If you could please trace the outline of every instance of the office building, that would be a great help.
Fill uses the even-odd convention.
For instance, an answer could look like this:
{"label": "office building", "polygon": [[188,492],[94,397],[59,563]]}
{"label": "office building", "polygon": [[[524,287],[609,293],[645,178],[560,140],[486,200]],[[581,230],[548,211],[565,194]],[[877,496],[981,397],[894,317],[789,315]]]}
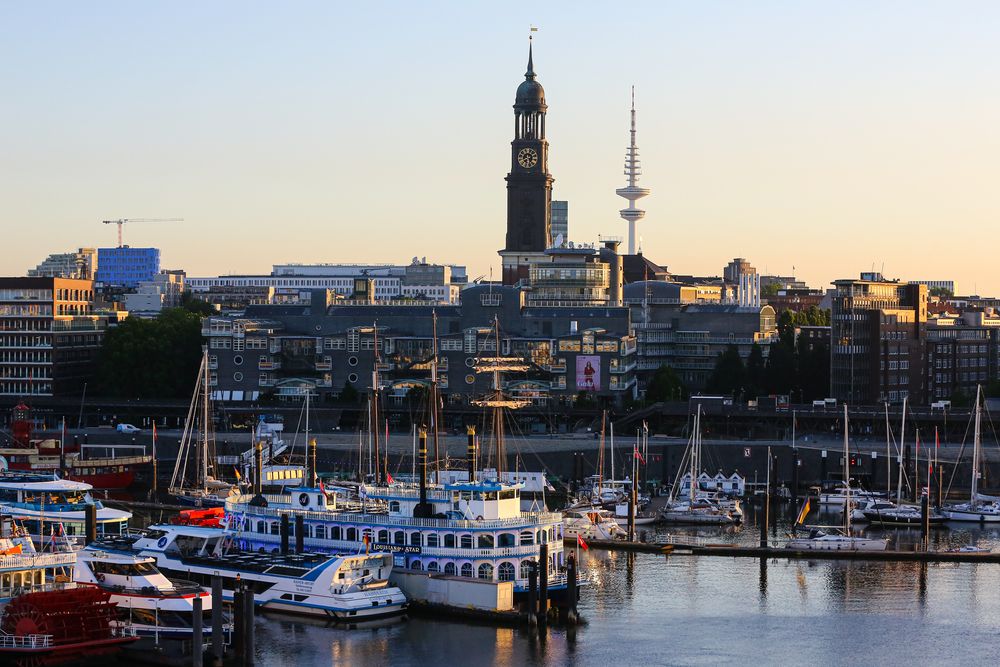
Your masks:
{"label": "office building", "polygon": [[97,264],[97,251],[93,248],[79,248],[76,252],[52,254],[35,267],[27,272],[27,277],[55,277],[88,280],[93,280]]}
{"label": "office building", "polygon": [[136,288],[140,282],[152,280],[160,271],[160,251],[156,248],[135,248],[127,246],[112,248],[99,248],[96,281],[103,287],[115,288],[113,287]]}
{"label": "office building", "polygon": [[553,240],[553,244],[557,246],[566,244],[569,240],[568,227],[568,201],[554,201],[551,202],[551,235]]}
{"label": "office building", "polygon": [[94,289],[92,281],[49,277],[0,277],[0,395],[29,397],[35,396],[71,395],[80,393],[92,370],[92,365],[102,343],[105,326],[105,319],[93,314]]}
{"label": "office building", "polygon": [[924,346],[927,322],[927,286],[919,284],[911,284],[885,280],[880,273],[862,273],[860,279],[835,280],[831,317],[831,396],[850,404],[880,404],[886,401],[895,403],[907,398],[913,403],[919,404],[925,401],[925,386],[923,374]]}

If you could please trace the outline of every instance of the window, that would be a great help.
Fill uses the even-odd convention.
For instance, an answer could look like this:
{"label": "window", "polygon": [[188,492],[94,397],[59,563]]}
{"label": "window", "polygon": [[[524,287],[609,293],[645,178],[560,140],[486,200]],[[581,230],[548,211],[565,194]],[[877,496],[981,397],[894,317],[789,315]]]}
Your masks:
{"label": "window", "polygon": [[439,564],[435,561],[431,561],[433,562],[428,563],[427,568],[426,568],[428,572],[438,572],[439,570]]}
{"label": "window", "polygon": [[378,531],[377,536],[377,541],[381,543],[388,543],[389,539],[389,535],[388,531],[383,529]]}
{"label": "window", "polygon": [[393,536],[393,544],[404,545],[406,544],[406,537],[404,531],[396,531]]}
{"label": "window", "polygon": [[240,372],[235,372],[233,375],[233,380],[237,382],[241,382],[242,381],[244,377],[242,373]]}
{"label": "window", "polygon": [[421,535],[418,531],[410,534],[410,546],[421,546]]}
{"label": "window", "polygon": [[353,366],[357,366],[358,362],[358,358],[356,356],[352,356],[348,358],[348,364],[353,367]]}
{"label": "window", "polygon": [[426,538],[426,547],[439,547],[439,537],[437,533],[429,533]]}
{"label": "window", "polygon": [[520,578],[523,580],[527,580],[529,577],[532,568],[533,562],[529,560],[525,560],[520,563]]}
{"label": "window", "polygon": [[460,547],[464,549],[469,549],[473,548],[473,539],[471,535],[462,535],[460,541]]}
{"label": "window", "polygon": [[513,564],[509,562],[502,562],[498,567],[497,573],[499,581],[513,581],[515,578],[515,568]]}
{"label": "window", "polygon": [[345,539],[348,541],[357,541],[358,537],[356,528],[351,527],[346,530],[346,535]]}
{"label": "window", "polygon": [[460,576],[470,578],[473,576],[473,567],[471,563],[466,563],[461,566]]}
{"label": "window", "polygon": [[350,373],[348,377],[348,381],[353,384],[357,382],[359,378],[357,374],[353,373]]}
{"label": "window", "polygon": [[445,534],[443,543],[445,548],[455,548],[456,541],[455,539],[455,535],[451,534]]}
{"label": "window", "polygon": [[400,510],[400,503],[397,501],[389,501],[389,511],[392,513],[398,513]]}
{"label": "window", "polygon": [[484,563],[479,566],[478,571],[478,578],[485,580],[492,580],[493,576],[493,566],[487,563]]}
{"label": "window", "polygon": [[243,356],[241,355],[235,355],[233,358],[233,363],[238,366],[243,364],[244,360]]}
{"label": "window", "polygon": [[520,543],[522,546],[526,545],[530,545],[534,544],[534,537],[533,532],[529,530],[530,531],[523,531],[520,536]]}
{"label": "window", "polygon": [[503,533],[498,536],[497,542],[497,546],[503,548],[508,547],[512,547],[516,546],[516,536],[512,533]]}
{"label": "window", "polygon": [[454,563],[449,562],[445,564],[444,569],[444,574],[451,576],[455,576],[456,572],[456,567]]}
{"label": "window", "polygon": [[480,534],[477,541],[479,549],[492,549],[494,546],[494,536],[491,534]]}
{"label": "window", "polygon": [[411,561],[410,565],[410,569],[418,571],[422,569],[420,561],[416,559],[415,559]]}
{"label": "window", "polygon": [[326,535],[326,529],[324,525],[318,525],[315,529],[315,537],[318,539],[325,539]]}

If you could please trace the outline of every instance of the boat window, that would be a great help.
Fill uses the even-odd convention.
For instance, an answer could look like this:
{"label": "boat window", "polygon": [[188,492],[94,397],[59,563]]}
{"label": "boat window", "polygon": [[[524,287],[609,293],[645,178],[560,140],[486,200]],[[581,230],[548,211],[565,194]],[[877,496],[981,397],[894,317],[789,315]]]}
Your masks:
{"label": "boat window", "polygon": [[434,533],[428,533],[426,539],[426,543],[427,547],[439,547],[439,538],[438,534]]}
{"label": "boat window", "polygon": [[512,533],[502,533],[498,536],[498,540],[497,547],[512,547],[516,546],[516,536]]}
{"label": "boat window", "polygon": [[405,544],[405,533],[402,531],[396,531],[393,536],[393,543],[403,545],[401,544]]}
{"label": "boat window", "polygon": [[520,564],[520,577],[522,580],[526,580],[529,578],[533,563],[533,561],[529,560],[523,560]]}
{"label": "boat window", "polygon": [[387,530],[379,530],[378,533],[377,541],[381,543],[389,543],[389,534]]}
{"label": "boat window", "polygon": [[444,548],[455,548],[455,534],[445,534],[444,537]]}
{"label": "boat window", "polygon": [[461,544],[461,548],[465,549],[469,549],[473,548],[473,539],[471,535],[462,535],[460,540]]}
{"label": "boat window", "polygon": [[421,535],[418,531],[410,534],[410,546],[421,546]]}
{"label": "boat window", "polygon": [[261,520],[260,519],[257,523],[257,528],[256,532],[261,533],[263,533],[262,534],[267,532],[266,526],[266,522]]}
{"label": "boat window", "polygon": [[400,503],[397,501],[390,501],[389,506],[389,513],[396,513],[400,512]]}
{"label": "boat window", "polygon": [[422,569],[421,563],[419,560],[415,559],[411,561],[410,565],[410,569],[413,570],[418,570],[418,571]]}
{"label": "boat window", "polygon": [[473,575],[473,567],[471,563],[466,563],[461,566],[461,576],[464,577],[471,578]]}
{"label": "boat window", "polygon": [[349,541],[356,541],[358,538],[357,529],[353,527],[347,529],[345,539]]}
{"label": "boat window", "polygon": [[326,535],[325,525],[317,525],[314,530],[315,530],[315,537],[318,539],[325,539]]}
{"label": "boat window", "polygon": [[427,571],[430,572],[438,572],[439,570],[439,564],[435,561],[433,561],[427,564]]}
{"label": "boat window", "polygon": [[493,566],[487,563],[484,563],[479,566],[478,571],[478,578],[486,580],[492,580],[493,576]]}
{"label": "boat window", "polygon": [[333,526],[330,531],[330,539],[335,540],[340,540],[342,535],[341,527],[337,526]]}
{"label": "boat window", "polygon": [[480,534],[477,541],[479,549],[489,549],[493,548],[494,544],[494,536],[491,534]]}
{"label": "boat window", "polygon": [[445,564],[444,568],[444,572],[446,575],[455,576],[456,572],[456,567],[454,563],[449,562]]}
{"label": "boat window", "polygon": [[513,564],[509,562],[502,562],[498,567],[497,573],[499,581],[513,581],[515,578],[515,568]]}
{"label": "boat window", "polygon": [[534,536],[533,532],[529,530],[530,531],[523,531],[520,536],[520,545],[530,545],[534,544]]}

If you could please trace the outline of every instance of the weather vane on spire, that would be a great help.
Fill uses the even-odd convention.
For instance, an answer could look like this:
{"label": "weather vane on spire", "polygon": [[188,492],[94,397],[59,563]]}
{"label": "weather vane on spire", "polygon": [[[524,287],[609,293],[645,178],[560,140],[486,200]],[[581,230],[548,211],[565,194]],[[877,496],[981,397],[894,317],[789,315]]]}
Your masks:
{"label": "weather vane on spire", "polygon": [[538,31],[538,27],[537,27],[533,25],[529,25],[529,42],[532,41],[533,35],[531,34]]}

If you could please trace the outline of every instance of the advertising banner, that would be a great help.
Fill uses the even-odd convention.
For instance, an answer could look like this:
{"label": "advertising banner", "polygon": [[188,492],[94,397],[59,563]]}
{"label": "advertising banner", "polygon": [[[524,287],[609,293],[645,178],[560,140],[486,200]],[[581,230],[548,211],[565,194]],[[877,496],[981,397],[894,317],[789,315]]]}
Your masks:
{"label": "advertising banner", "polygon": [[576,357],[576,387],[578,391],[599,391],[601,386],[600,367],[600,357],[595,355],[580,355]]}

